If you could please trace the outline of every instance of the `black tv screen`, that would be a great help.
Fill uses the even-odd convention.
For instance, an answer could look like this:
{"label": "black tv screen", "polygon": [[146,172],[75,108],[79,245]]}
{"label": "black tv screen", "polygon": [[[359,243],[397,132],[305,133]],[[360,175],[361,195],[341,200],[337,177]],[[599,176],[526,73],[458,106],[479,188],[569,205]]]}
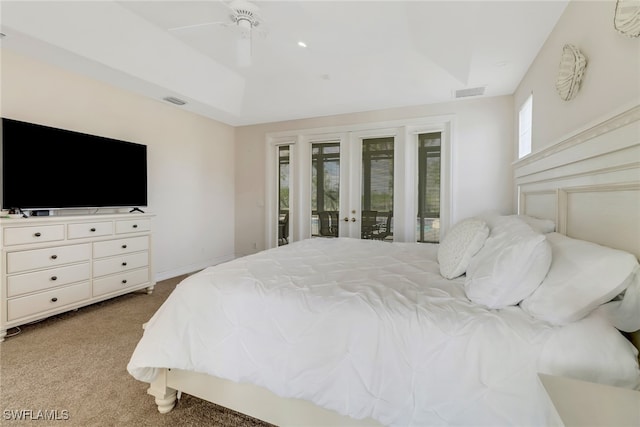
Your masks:
{"label": "black tv screen", "polygon": [[117,207],[138,207],[147,206],[147,145],[123,141],[9,119],[2,117],[2,209],[22,209],[26,210],[72,208]]}

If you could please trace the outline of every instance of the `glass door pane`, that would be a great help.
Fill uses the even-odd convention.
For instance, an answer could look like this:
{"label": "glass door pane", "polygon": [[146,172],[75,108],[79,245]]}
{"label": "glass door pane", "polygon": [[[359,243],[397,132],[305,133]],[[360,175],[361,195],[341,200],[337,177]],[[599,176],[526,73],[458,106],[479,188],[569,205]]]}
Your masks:
{"label": "glass door pane", "polygon": [[361,239],[373,239],[393,241],[393,199],[394,177],[394,137],[386,137],[382,138],[362,139],[361,216]]}
{"label": "glass door pane", "polygon": [[288,244],[289,240],[289,208],[290,200],[289,196],[290,190],[289,180],[290,176],[290,148],[288,145],[278,146],[278,164],[279,180],[278,197],[279,201],[278,218],[278,246]]}
{"label": "glass door pane", "polygon": [[340,142],[335,142],[312,143],[312,177],[311,200],[311,236],[326,237],[337,237],[339,232],[340,166]]}
{"label": "glass door pane", "polygon": [[421,242],[438,243],[440,235],[440,201],[441,135],[440,131],[433,133],[418,134],[418,202],[417,225],[417,241]]}

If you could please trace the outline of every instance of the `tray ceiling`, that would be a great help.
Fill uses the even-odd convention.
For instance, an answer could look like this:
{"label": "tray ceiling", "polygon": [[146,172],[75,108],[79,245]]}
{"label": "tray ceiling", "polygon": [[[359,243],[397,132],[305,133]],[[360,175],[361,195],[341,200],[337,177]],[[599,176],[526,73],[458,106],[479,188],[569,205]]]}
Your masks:
{"label": "tray ceiling", "polygon": [[182,108],[235,126],[361,111],[454,101],[456,91],[484,87],[484,96],[495,96],[513,93],[565,8],[566,1],[255,1],[261,21],[251,34],[251,65],[238,66],[238,40],[241,34],[229,18],[228,1],[2,1],[0,18],[3,46],[157,100],[170,96],[186,101]]}

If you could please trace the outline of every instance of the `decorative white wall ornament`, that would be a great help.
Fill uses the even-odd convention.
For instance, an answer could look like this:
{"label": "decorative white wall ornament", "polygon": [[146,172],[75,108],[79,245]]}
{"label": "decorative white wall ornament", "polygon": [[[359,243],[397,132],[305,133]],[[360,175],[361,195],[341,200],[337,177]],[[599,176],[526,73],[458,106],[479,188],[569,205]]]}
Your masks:
{"label": "decorative white wall ornament", "polygon": [[614,27],[619,33],[629,37],[636,37],[640,36],[640,0],[617,0],[614,17]]}
{"label": "decorative white wall ornament", "polygon": [[567,44],[563,48],[563,53],[561,59],[558,76],[556,82],[556,88],[559,95],[563,100],[568,101],[574,98],[579,90],[581,82],[587,62],[585,57],[575,45]]}

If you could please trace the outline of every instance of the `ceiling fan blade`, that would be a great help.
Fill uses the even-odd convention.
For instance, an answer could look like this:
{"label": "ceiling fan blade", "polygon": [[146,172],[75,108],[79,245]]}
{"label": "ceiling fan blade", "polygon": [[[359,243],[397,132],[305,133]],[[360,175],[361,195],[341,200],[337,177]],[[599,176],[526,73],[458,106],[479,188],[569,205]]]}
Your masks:
{"label": "ceiling fan blade", "polygon": [[266,29],[262,27],[263,22],[261,17],[258,14],[259,8],[248,0],[219,0],[231,12],[229,16],[229,21],[225,22],[206,22],[169,28],[169,31],[177,31],[193,29],[206,26],[217,25],[229,28],[235,32],[237,36],[236,43],[236,53],[237,65],[240,67],[247,67],[251,65],[252,61],[252,33],[256,32],[256,27],[260,28],[256,33],[263,37],[266,37]]}
{"label": "ceiling fan blade", "polygon": [[236,42],[236,59],[238,67],[249,67],[252,63],[252,53],[251,38],[239,37]]}
{"label": "ceiling fan blade", "polygon": [[170,28],[167,30],[172,31],[177,31],[196,28],[206,26],[214,25],[225,26],[229,26],[229,23],[220,21],[211,21],[213,22],[209,22],[194,24],[182,26]]}

